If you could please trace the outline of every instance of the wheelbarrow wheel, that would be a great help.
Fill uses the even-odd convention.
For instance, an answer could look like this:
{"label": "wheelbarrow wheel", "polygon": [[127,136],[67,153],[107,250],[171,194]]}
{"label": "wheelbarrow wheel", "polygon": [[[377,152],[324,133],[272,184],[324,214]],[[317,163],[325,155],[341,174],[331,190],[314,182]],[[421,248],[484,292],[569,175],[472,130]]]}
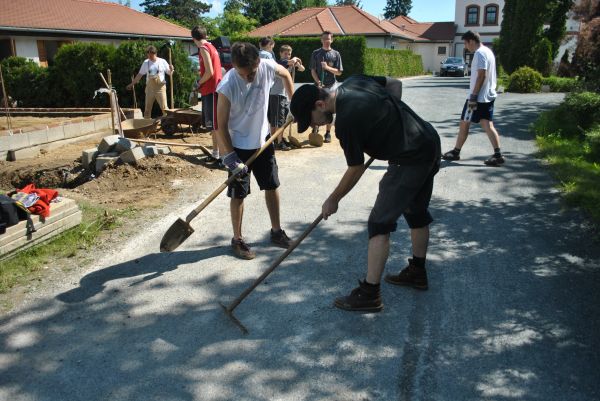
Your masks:
{"label": "wheelbarrow wheel", "polygon": [[161,125],[162,131],[163,131],[165,135],[170,136],[174,135],[177,129],[177,125],[173,123],[169,122],[163,122]]}

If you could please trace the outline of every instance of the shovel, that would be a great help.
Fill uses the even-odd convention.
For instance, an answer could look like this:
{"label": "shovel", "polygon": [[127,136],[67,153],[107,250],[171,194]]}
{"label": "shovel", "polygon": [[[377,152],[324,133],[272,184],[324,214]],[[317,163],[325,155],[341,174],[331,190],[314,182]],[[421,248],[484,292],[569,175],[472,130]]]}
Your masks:
{"label": "shovel", "polygon": [[[174,250],[186,240],[194,231],[189,223],[231,183],[241,171],[236,169],[232,173],[232,175],[215,190],[199,205],[186,216],[185,220],[178,218],[170,227],[166,232],[161,240],[160,247],[160,252],[170,252]],[[293,122],[289,120],[270,137],[261,148],[256,151],[245,163],[247,167],[280,135],[284,132],[287,127]]]}

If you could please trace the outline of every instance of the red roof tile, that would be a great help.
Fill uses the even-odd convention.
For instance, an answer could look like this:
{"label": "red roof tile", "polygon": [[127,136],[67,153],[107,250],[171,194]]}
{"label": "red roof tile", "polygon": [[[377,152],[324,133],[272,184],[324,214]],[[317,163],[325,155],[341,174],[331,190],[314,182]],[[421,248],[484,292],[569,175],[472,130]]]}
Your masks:
{"label": "red roof tile", "polygon": [[187,29],[119,4],[93,0],[0,0],[0,27],[24,28],[63,31],[67,30],[73,31],[111,33],[120,34],[129,34],[139,36],[158,36],[186,38],[190,38],[190,33]]}
{"label": "red roof tile", "polygon": [[319,35],[324,31],[330,31],[336,35],[390,35],[414,41],[453,41],[455,32],[454,22],[430,23],[421,24],[408,17],[398,17],[392,21],[381,20],[357,7],[353,6],[331,6],[329,7],[320,7],[306,8],[251,31],[249,35],[254,37],[271,36],[312,36]]}

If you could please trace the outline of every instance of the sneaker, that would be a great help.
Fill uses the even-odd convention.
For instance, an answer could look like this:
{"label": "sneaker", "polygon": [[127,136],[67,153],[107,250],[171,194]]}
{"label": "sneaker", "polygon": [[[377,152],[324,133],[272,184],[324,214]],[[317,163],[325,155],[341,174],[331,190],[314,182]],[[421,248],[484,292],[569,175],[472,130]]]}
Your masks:
{"label": "sneaker", "polygon": [[502,155],[492,155],[491,157],[484,161],[484,164],[488,166],[499,166],[505,163],[505,160]]}
{"label": "sneaker", "polygon": [[276,145],[276,149],[279,150],[284,151],[288,151],[292,149],[283,141]]}
{"label": "sneaker", "polygon": [[428,290],[428,281],[427,276],[426,269],[417,267],[412,264],[412,259],[409,259],[409,265],[401,271],[396,275],[386,275],[384,279],[386,282],[394,285],[407,286],[412,287],[416,289],[423,290]]}
{"label": "sneaker", "polygon": [[365,281],[359,281],[359,286],[351,291],[349,295],[341,297],[335,299],[334,306],[341,309],[351,311],[374,312],[380,312],[383,308],[383,304],[381,298],[379,287],[375,288],[369,287],[365,285]]}
{"label": "sneaker", "polygon": [[450,161],[456,161],[460,160],[460,154],[457,153],[452,150],[447,152],[442,155],[442,159]]}
{"label": "sneaker", "polygon": [[254,251],[252,251],[248,244],[242,239],[238,239],[232,238],[231,243],[234,254],[239,258],[243,259],[248,260],[254,259],[256,255]]}
{"label": "sneaker", "polygon": [[282,248],[288,249],[291,244],[292,240],[286,235],[285,231],[281,229],[276,232],[271,229],[270,235],[271,241],[274,244]]}
{"label": "sneaker", "polygon": [[324,136],[324,142],[326,143],[330,143],[331,141],[331,136],[330,132],[326,132]]}

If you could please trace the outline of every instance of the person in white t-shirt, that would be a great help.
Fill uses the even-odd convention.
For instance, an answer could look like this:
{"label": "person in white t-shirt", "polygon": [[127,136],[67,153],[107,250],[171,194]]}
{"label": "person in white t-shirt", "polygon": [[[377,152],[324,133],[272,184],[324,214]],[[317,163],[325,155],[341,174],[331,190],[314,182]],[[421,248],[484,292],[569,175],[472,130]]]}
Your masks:
{"label": "person in white t-shirt", "polygon": [[271,242],[286,249],[292,241],[280,227],[278,166],[276,162],[273,144],[266,149],[248,167],[244,164],[265,142],[269,134],[269,125],[267,117],[269,91],[276,77],[282,78],[287,93],[290,99],[294,91],[292,79],[287,69],[272,60],[259,58],[259,50],[253,44],[236,42],[232,45],[231,52],[233,68],[223,78],[217,88],[218,96],[217,111],[219,148],[223,151],[223,162],[231,174],[241,171],[236,179],[229,186],[227,193],[231,199],[230,204],[231,217],[233,229],[232,248],[235,255],[243,259],[253,259],[255,255],[242,236],[242,219],[244,207],[244,199],[250,192],[250,171],[254,176],[260,189],[265,191],[265,197],[271,223]]}
{"label": "person in white t-shirt", "polygon": [[469,94],[462,111],[459,131],[454,149],[443,154],[442,158],[451,161],[460,160],[460,152],[467,139],[471,122],[480,123],[487,135],[494,150],[494,154],[483,162],[489,166],[501,166],[505,161],[500,149],[499,135],[493,124],[494,103],[497,96],[496,89],[496,68],[495,57],[492,51],[481,43],[480,35],[472,31],[468,31],[461,36],[465,46],[470,52],[474,52],[471,68]]}
{"label": "person in white t-shirt", "polygon": [[133,86],[139,82],[144,75],[146,75],[145,104],[144,118],[151,118],[152,108],[155,100],[157,101],[163,114],[166,115],[167,104],[166,83],[165,74],[172,75],[174,70],[173,66],[168,64],[166,60],[157,56],[157,50],[155,46],[148,46],[147,51],[148,58],[144,61],[138,73],[131,84],[127,85],[128,90],[133,89]]}

